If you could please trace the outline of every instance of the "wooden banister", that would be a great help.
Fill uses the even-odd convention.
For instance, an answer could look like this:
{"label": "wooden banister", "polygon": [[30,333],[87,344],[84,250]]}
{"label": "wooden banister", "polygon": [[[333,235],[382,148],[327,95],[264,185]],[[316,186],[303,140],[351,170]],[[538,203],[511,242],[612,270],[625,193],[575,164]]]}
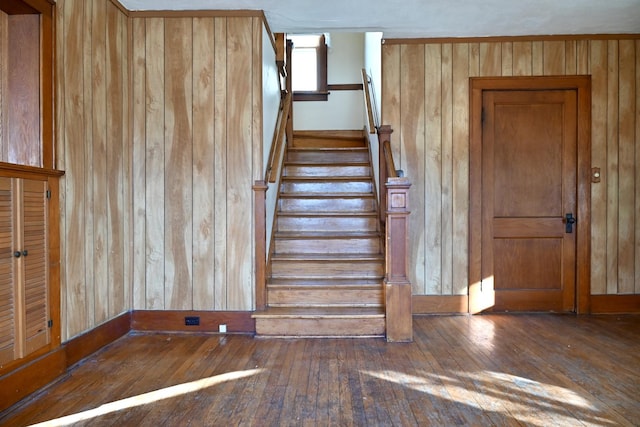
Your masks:
{"label": "wooden banister", "polygon": [[292,101],[292,97],[289,91],[281,101],[279,113],[274,134],[274,138],[272,142],[268,161],[266,169],[264,181],[272,183],[275,182],[280,172],[280,163],[275,164],[281,157],[283,149],[286,145],[287,128],[290,115]]}
{"label": "wooden banister", "polygon": [[393,131],[389,125],[378,126],[379,156],[380,221],[385,231],[385,305],[387,324],[387,342],[409,342],[413,340],[412,329],[412,287],[407,275],[408,255],[408,243],[409,189],[412,183],[406,178],[400,177],[396,168],[391,147],[391,135]]}
{"label": "wooden banister", "polygon": [[367,113],[369,133],[372,134],[376,132],[376,122],[374,118],[374,114],[372,100],[372,96],[370,88],[371,86],[371,80],[367,74],[366,70],[363,67],[362,72],[362,81],[364,96],[365,108]]}

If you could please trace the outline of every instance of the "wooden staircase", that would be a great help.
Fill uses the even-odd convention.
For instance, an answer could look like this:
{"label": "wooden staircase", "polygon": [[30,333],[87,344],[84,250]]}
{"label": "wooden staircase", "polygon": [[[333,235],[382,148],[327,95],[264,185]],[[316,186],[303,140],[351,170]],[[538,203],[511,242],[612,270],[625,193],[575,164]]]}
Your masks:
{"label": "wooden staircase", "polygon": [[385,336],[385,317],[383,288],[384,266],[384,245],[379,224],[378,208],[368,146],[363,136],[329,137],[322,133],[294,137],[294,143],[287,151],[281,180],[266,290],[266,309],[255,313],[257,337],[340,337]]}

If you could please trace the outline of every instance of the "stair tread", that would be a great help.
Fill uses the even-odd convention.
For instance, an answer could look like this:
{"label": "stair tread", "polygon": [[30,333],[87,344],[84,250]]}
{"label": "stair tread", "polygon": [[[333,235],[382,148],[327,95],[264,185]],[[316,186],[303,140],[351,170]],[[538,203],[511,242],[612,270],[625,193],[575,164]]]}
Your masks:
{"label": "stair tread", "polygon": [[385,316],[385,311],[383,307],[375,306],[358,307],[340,306],[321,307],[317,306],[310,306],[308,307],[269,307],[262,311],[254,312],[252,315],[253,318],[266,318],[270,317],[279,318],[369,318],[379,318]]}
{"label": "stair tread", "polygon": [[337,286],[382,286],[382,280],[377,279],[373,279],[369,277],[360,277],[354,276],[354,277],[331,279],[319,278],[321,279],[311,279],[303,278],[305,279],[291,278],[273,278],[269,280],[267,284],[271,286],[281,286],[285,287],[294,286],[323,286],[330,284]]}
{"label": "stair tread", "polygon": [[304,182],[340,182],[349,181],[364,182],[371,181],[372,177],[369,175],[347,176],[315,176],[297,175],[292,176],[283,176],[281,181],[286,181],[293,182],[297,181]]}
{"label": "stair tread", "polygon": [[301,151],[302,152],[319,151],[317,152],[336,151],[340,152],[349,151],[368,151],[369,147],[365,145],[361,146],[337,147],[331,146],[324,147],[320,146],[312,146],[308,147],[302,146],[296,146],[295,145],[288,147],[288,151],[291,152]]}
{"label": "stair tread", "polygon": [[331,217],[344,217],[355,216],[360,217],[377,216],[377,213],[374,211],[365,210],[367,211],[279,211],[277,215],[282,216],[305,217],[320,217],[324,216]]}
{"label": "stair tread", "polygon": [[279,231],[275,232],[275,238],[292,239],[304,239],[308,238],[319,239],[330,239],[353,238],[378,238],[382,236],[382,233],[375,231],[352,231],[354,232],[346,231],[307,231],[302,230],[298,231]]}
{"label": "stair tread", "polygon": [[312,254],[273,254],[272,259],[274,261],[343,261],[347,262],[362,261],[383,261],[385,257],[381,254],[372,254],[368,253],[346,254],[321,253],[316,253]]}
{"label": "stair tread", "polygon": [[350,198],[367,198],[367,199],[375,197],[375,194],[372,192],[350,192],[338,193],[316,192],[312,193],[306,192],[281,192],[279,197],[290,198],[310,199],[325,198],[335,199]]}

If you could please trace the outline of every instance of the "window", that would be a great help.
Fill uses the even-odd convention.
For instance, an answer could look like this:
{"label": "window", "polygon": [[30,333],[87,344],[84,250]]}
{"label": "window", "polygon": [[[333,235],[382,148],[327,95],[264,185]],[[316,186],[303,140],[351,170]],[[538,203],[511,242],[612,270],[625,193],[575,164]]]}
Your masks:
{"label": "window", "polygon": [[289,38],[293,45],[291,56],[291,62],[292,68],[291,73],[294,101],[325,101],[328,99],[327,80],[327,47],[324,35],[290,35]]}

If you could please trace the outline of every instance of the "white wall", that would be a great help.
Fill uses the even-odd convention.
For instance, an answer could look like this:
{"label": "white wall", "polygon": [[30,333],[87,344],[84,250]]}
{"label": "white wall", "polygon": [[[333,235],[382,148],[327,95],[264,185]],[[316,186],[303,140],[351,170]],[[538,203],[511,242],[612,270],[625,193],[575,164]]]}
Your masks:
{"label": "white wall", "polygon": [[[302,101],[294,102],[294,130],[361,130],[365,125],[363,112],[364,108],[362,91],[331,91],[328,101]],[[331,33],[327,59],[328,73],[328,84],[355,84],[361,82],[361,70],[364,66],[364,33]]]}
{"label": "white wall", "polygon": [[[374,112],[374,121],[376,126],[380,125],[379,120],[381,108],[381,88],[382,84],[381,69],[381,54],[382,32],[366,33],[364,43],[364,67],[368,75],[371,79],[373,88],[372,101]],[[379,186],[379,143],[377,134],[373,128],[374,133],[369,133],[370,147],[376,186]],[[380,195],[380,189],[378,188],[377,194]],[[367,127],[368,129],[368,119],[366,119]],[[367,130],[372,131],[372,129]]]}
{"label": "white wall", "polygon": [[[263,64],[262,68],[263,90],[263,163],[262,178],[264,178],[271,148],[275,134],[281,98],[280,79],[276,63],[276,55],[268,32],[263,28]],[[267,254],[268,254],[277,199],[277,190],[279,182],[269,184],[266,196],[266,218]]]}

